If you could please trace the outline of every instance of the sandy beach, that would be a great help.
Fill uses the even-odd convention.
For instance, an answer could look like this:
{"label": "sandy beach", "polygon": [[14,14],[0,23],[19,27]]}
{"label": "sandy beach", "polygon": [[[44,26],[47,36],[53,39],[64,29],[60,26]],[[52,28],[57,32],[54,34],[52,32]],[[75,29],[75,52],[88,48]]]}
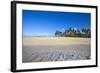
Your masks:
{"label": "sandy beach", "polygon": [[40,62],[55,61],[62,61],[77,60],[86,60],[91,59],[91,49],[90,44],[91,46],[90,38],[86,38],[70,37],[23,37],[23,42],[22,55],[22,59],[23,63],[32,62]]}

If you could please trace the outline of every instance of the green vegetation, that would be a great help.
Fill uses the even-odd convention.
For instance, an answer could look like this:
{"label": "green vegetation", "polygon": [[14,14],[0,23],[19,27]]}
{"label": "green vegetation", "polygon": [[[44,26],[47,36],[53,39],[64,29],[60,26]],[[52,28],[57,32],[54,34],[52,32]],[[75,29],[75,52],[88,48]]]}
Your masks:
{"label": "green vegetation", "polygon": [[57,36],[60,37],[58,36],[63,37],[86,37],[90,38],[91,36],[91,30],[88,28],[83,28],[80,30],[73,28],[69,27],[71,28],[65,30],[64,32],[58,31],[55,32],[55,36]]}

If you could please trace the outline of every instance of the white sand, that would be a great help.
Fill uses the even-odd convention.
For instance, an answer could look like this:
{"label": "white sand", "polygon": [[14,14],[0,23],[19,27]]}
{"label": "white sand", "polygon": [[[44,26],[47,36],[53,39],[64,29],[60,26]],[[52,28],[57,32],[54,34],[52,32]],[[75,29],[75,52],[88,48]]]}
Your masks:
{"label": "white sand", "polygon": [[30,37],[27,37],[23,38],[23,43],[22,58],[24,59],[22,59],[24,63],[31,62],[37,62],[52,61],[63,61],[67,60],[65,61],[70,60],[83,60],[90,59],[91,54],[90,51],[91,53],[90,44],[90,39],[88,38],[69,38],[63,37],[59,38],[61,37],[49,38],[51,37],[47,38],[49,37],[43,38],[45,37],[39,38]]}

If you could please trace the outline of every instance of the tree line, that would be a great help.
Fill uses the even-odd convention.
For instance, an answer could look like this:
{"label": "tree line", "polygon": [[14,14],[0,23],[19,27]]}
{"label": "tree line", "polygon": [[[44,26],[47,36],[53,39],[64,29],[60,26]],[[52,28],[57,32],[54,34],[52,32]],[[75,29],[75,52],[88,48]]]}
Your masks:
{"label": "tree line", "polygon": [[58,31],[58,29],[55,33],[55,36],[60,37],[86,37],[90,38],[91,36],[91,32],[90,28],[83,28],[80,30],[73,28],[69,27],[71,28],[64,30],[64,32]]}

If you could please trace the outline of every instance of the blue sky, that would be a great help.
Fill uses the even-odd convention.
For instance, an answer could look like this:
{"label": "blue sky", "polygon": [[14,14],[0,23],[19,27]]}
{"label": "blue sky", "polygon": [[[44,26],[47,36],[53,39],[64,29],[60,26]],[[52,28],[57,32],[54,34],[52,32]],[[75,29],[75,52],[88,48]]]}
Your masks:
{"label": "blue sky", "polygon": [[22,19],[23,31],[23,35],[26,36],[42,36],[47,35],[45,36],[50,36],[54,35],[55,31],[57,30],[64,31],[66,29],[71,28],[69,27],[75,28],[81,30],[83,28],[90,28],[91,22],[91,14],[89,13],[83,13],[67,12],[62,12],[48,11],[44,11],[28,10],[23,10]]}

